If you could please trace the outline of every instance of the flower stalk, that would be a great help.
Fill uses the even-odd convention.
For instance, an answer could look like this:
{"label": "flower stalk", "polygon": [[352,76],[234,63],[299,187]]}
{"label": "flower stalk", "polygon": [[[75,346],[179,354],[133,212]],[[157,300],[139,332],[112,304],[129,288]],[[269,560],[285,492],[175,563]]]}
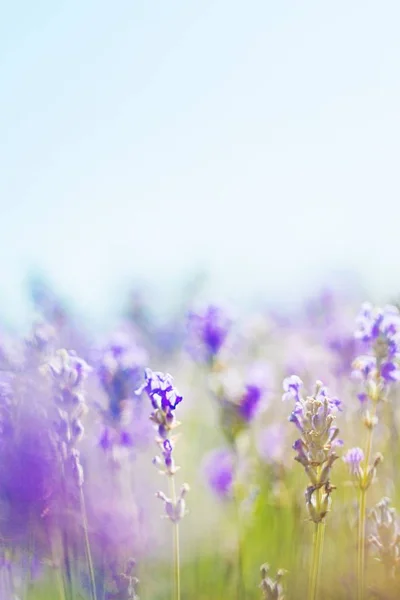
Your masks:
{"label": "flower stalk", "polygon": [[315,600],[318,596],[322,557],[325,525],[325,519],[331,505],[331,493],[335,488],[330,482],[330,473],[333,463],[339,458],[333,449],[337,444],[338,428],[334,426],[335,413],[340,407],[340,401],[329,396],[327,390],[320,381],[317,381],[313,395],[305,398],[301,395],[302,382],[299,377],[294,375],[284,380],[283,384],[284,392],[283,400],[295,400],[295,408],[289,419],[301,433],[301,437],[295,441],[293,447],[297,453],[295,460],[302,465],[310,482],[305,492],[306,505],[310,520],[314,522],[315,526],[308,590],[308,600]]}
{"label": "flower stalk", "polygon": [[388,305],[382,309],[373,307],[367,303],[362,306],[356,322],[355,336],[365,346],[365,354],[358,356],[353,363],[353,376],[362,383],[362,392],[358,395],[362,403],[371,403],[371,411],[366,407],[363,421],[367,429],[365,448],[365,453],[354,453],[354,449],[348,452],[346,460],[349,464],[351,472],[359,489],[359,507],[357,549],[357,600],[364,600],[366,588],[365,577],[366,520],[367,500],[367,491],[375,477],[377,465],[381,462],[382,457],[379,453],[370,465],[374,429],[378,422],[377,411],[378,404],[387,398],[390,385],[400,380],[400,313],[396,307]]}
{"label": "flower stalk", "polygon": [[161,455],[154,458],[153,463],[161,473],[169,478],[169,485],[170,497],[166,496],[164,492],[158,491],[155,495],[164,502],[165,515],[171,522],[173,526],[173,562],[174,600],[181,600],[180,572],[179,523],[186,513],[185,497],[190,487],[186,484],[181,485],[180,495],[176,495],[175,476],[180,467],[175,464],[173,452],[177,437],[172,435],[173,430],[180,425],[175,416],[176,407],[182,402],[183,398],[174,387],[172,377],[168,374],[154,372],[150,369],[145,369],[145,383],[135,392],[140,395],[144,390],[149,395],[153,409],[150,418],[153,423],[157,432],[156,439]]}

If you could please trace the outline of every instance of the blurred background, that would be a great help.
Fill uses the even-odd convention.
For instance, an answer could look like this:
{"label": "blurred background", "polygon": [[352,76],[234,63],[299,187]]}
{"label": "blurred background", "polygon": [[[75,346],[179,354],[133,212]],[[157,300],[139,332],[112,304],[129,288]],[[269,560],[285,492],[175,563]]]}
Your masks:
{"label": "blurred background", "polygon": [[18,328],[29,318],[27,287],[40,274],[94,322],[106,320],[116,309],[124,292],[132,285],[148,285],[156,302],[172,306],[177,290],[200,277],[210,294],[244,307],[262,297],[273,303],[292,305],[322,284],[360,290],[371,298],[395,295],[400,289],[399,248],[399,202],[400,76],[399,2],[358,0],[347,2],[235,0],[186,0],[29,2],[22,0],[2,5],[0,15],[0,206],[0,312],[4,321]]}

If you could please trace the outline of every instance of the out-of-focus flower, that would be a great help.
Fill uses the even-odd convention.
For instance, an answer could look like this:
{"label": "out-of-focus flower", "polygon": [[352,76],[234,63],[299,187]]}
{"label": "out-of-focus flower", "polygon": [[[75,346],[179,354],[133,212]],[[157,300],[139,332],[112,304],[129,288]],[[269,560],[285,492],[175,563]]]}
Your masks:
{"label": "out-of-focus flower", "polygon": [[83,385],[91,369],[85,361],[77,356],[75,352],[62,349],[57,351],[44,367],[44,371],[51,375],[53,390],[53,398],[56,410],[57,419],[54,425],[54,429],[61,458],[65,467],[72,475],[75,483],[78,488],[82,487],[84,479],[83,474],[83,469],[80,462],[80,455],[76,447],[77,442],[83,437],[84,429],[81,420],[86,411],[87,407],[83,393]]}
{"label": "out-of-focus flower", "polygon": [[353,367],[353,376],[368,384],[372,381],[379,385],[379,379],[382,386],[400,380],[400,313],[395,306],[388,305],[383,308],[374,307],[368,303],[364,303],[356,320],[355,338],[364,342],[365,353],[354,360]]}
{"label": "out-of-focus flower", "polygon": [[268,363],[253,363],[244,376],[232,368],[224,370],[218,373],[214,373],[211,381],[214,397],[219,406],[221,426],[229,442],[233,443],[239,433],[248,427],[262,409],[270,389],[270,368]]}
{"label": "out-of-focus flower", "polygon": [[103,349],[97,370],[101,383],[107,394],[109,399],[109,410],[112,416],[118,419],[120,407],[120,402],[132,397],[134,391],[139,383],[142,370],[147,361],[147,353],[123,332],[115,335]]}
{"label": "out-of-focus flower", "polygon": [[136,563],[137,562],[131,559],[122,572],[113,565],[113,571],[112,576],[116,592],[109,592],[106,597],[106,600],[139,600],[139,596],[137,594],[137,587],[139,583],[139,579],[134,574]]}
{"label": "out-of-focus flower", "polygon": [[210,305],[201,312],[190,312],[188,316],[189,346],[192,353],[196,358],[204,360],[206,363],[211,364],[218,354],[226,339],[230,330],[233,321],[221,307],[214,305]]}
{"label": "out-of-focus flower", "polygon": [[343,461],[348,465],[351,475],[358,477],[360,474],[360,466],[364,459],[364,453],[362,449],[358,447],[348,449],[347,453],[343,457]]}
{"label": "out-of-focus flower", "polygon": [[259,587],[261,588],[263,596],[263,600],[284,600],[283,588],[281,582],[282,579],[286,572],[286,571],[282,569],[278,570],[276,577],[273,579],[267,575],[270,569],[269,564],[265,564],[260,567],[261,577],[261,582]]}
{"label": "out-of-focus flower", "polygon": [[374,532],[369,537],[369,543],[376,549],[378,556],[378,560],[384,564],[389,574],[393,577],[395,569],[399,566],[400,560],[400,532],[395,509],[390,507],[390,499],[385,497],[375,506],[370,515],[370,524]]}
{"label": "out-of-focus flower", "polygon": [[284,379],[283,383],[283,387],[284,393],[282,397],[282,401],[293,400],[296,402],[300,402],[300,391],[303,385],[302,380],[297,375],[293,375]]}
{"label": "out-of-focus flower", "polygon": [[39,353],[43,353],[49,350],[52,343],[55,339],[56,333],[54,326],[49,323],[45,321],[38,321],[33,325],[32,330],[29,336],[26,341],[29,349],[30,349]]}
{"label": "out-of-focus flower", "polygon": [[263,428],[258,434],[256,442],[259,455],[266,463],[271,463],[281,461],[285,455],[286,431],[284,427],[281,423],[275,423]]}
{"label": "out-of-focus flower", "polygon": [[144,365],[147,360],[147,353],[131,339],[126,332],[122,331],[112,337],[103,349],[99,360],[96,361],[97,365],[96,370],[101,384],[107,395],[107,408],[95,402],[103,421],[103,425],[99,439],[99,446],[114,457],[114,461],[121,450],[131,448],[145,442],[148,438],[146,425],[143,423],[144,413],[143,409],[137,401],[135,391],[139,384]]}
{"label": "out-of-focus flower", "polygon": [[262,396],[262,392],[261,388],[255,385],[246,385],[245,393],[241,398],[239,403],[238,410],[240,417],[246,422],[250,422],[254,417],[256,413],[260,403]]}
{"label": "out-of-focus flower", "polygon": [[234,479],[234,470],[235,460],[233,452],[224,448],[216,449],[208,453],[203,460],[202,469],[208,486],[216,495],[222,499],[230,497],[232,492],[232,487]]}
{"label": "out-of-focus flower", "polygon": [[250,368],[246,377],[246,381],[244,390],[241,394],[238,403],[238,413],[241,419],[246,423],[250,423],[258,413],[265,398],[270,388],[271,383],[270,380],[271,376],[269,364],[265,363],[254,363]]}

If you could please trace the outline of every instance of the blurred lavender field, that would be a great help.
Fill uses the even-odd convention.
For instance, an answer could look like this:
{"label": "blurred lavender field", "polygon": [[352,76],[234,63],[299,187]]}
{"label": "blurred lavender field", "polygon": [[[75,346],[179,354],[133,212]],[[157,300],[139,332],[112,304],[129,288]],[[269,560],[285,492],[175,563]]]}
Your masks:
{"label": "blurred lavender field", "polygon": [[4,332],[1,339],[1,450],[0,487],[1,509],[1,596],[4,600],[44,598],[118,600],[177,598],[295,599],[300,598],[398,598],[400,584],[397,578],[400,548],[395,507],[399,505],[399,419],[397,382],[400,378],[400,315],[394,304],[378,310],[328,290],[310,298],[296,313],[272,311],[262,306],[239,316],[221,305],[200,303],[196,294],[184,299],[177,314],[160,324],[137,290],[126,298],[125,309],[110,331],[89,331],[52,289],[37,280],[32,292],[36,318],[23,337]]}
{"label": "blurred lavender field", "polygon": [[0,131],[0,242],[0,600],[346,600],[394,600],[400,597],[399,460],[400,303],[399,184],[397,158],[400,150],[399,3],[393,0],[322,3],[315,0],[277,2],[210,0],[194,3],[183,0],[58,2],[21,0],[0,8]]}

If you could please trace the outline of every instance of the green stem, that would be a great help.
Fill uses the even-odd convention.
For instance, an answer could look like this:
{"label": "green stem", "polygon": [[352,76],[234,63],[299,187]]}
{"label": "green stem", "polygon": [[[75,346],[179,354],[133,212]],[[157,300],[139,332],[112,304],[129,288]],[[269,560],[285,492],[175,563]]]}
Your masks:
{"label": "green stem", "polygon": [[308,595],[308,600],[316,600],[318,596],[318,591],[321,566],[321,561],[323,549],[325,523],[322,521],[315,523],[315,528],[313,546],[313,553],[310,573],[310,577]]}
{"label": "green stem", "polygon": [[242,544],[241,525],[241,520],[240,515],[239,504],[237,494],[235,489],[234,494],[234,507],[236,520],[237,538],[238,545],[237,548],[237,561],[238,579],[237,596],[239,600],[244,600],[246,596],[246,592],[244,582],[244,576]]}
{"label": "green stem", "polygon": [[[174,600],[180,600],[181,595],[180,588],[180,555],[179,532],[179,527],[178,523],[173,523],[173,567],[174,591],[173,596]],[[175,505],[177,500],[176,495],[175,482],[173,476],[170,477],[171,494],[171,498],[174,505]]]}
{"label": "green stem", "polygon": [[49,532],[49,536],[48,538],[54,572],[55,586],[58,591],[58,600],[68,600],[69,596],[65,572],[63,568],[64,562],[60,557],[63,556],[62,539],[61,531],[56,529]]}
{"label": "green stem", "polygon": [[358,584],[358,600],[363,600],[365,593],[365,536],[366,514],[366,489],[360,489],[359,510],[358,535],[358,560],[357,564]]}
{"label": "green stem", "polygon": [[179,536],[179,527],[178,523],[174,523],[174,566],[175,590],[176,600],[180,600],[180,559]]}
{"label": "green stem", "polygon": [[64,586],[69,600],[73,600],[74,596],[74,581],[73,577],[69,552],[68,536],[64,526],[61,534],[62,540],[62,545],[63,567],[63,576]]}
{"label": "green stem", "polygon": [[[359,509],[358,529],[357,560],[357,600],[363,600],[365,595],[365,551],[366,541],[365,537],[366,529],[366,502],[367,488],[364,481],[362,481],[360,486]],[[377,402],[374,401],[371,418],[371,424],[368,428],[367,433],[366,446],[364,462],[364,478],[365,478],[368,470],[371,456],[372,446],[373,421],[376,414],[376,408]]]}
{"label": "green stem", "polygon": [[94,570],[91,552],[88,532],[88,528],[86,508],[83,490],[82,485],[80,488],[80,498],[82,519],[83,525],[86,556],[89,574],[91,596],[92,600],[97,600],[96,591],[96,587]]}
{"label": "green stem", "polygon": [[56,586],[58,590],[58,594],[59,600],[66,600],[67,598],[66,583],[64,574],[62,572],[58,566],[56,566],[55,570]]}

